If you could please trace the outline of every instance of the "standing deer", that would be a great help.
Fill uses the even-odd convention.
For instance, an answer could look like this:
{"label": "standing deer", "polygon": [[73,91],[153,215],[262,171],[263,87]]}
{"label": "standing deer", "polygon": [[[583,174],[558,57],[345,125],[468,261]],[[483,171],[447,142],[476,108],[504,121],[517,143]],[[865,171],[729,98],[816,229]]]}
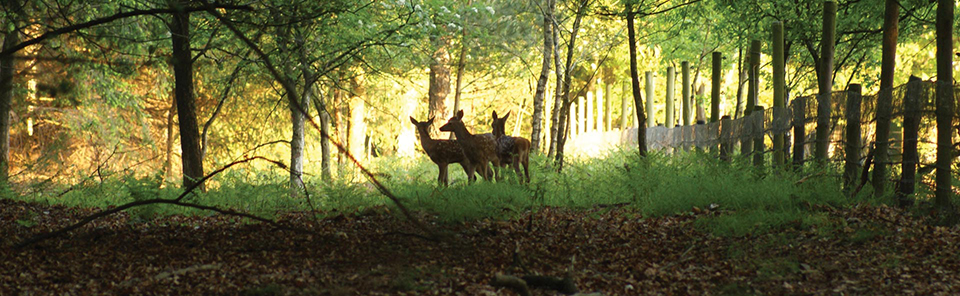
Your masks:
{"label": "standing deer", "polygon": [[[521,182],[530,182],[530,177],[528,168],[531,143],[528,139],[521,137],[514,137],[505,135],[505,124],[507,119],[510,115],[510,112],[503,117],[498,118],[497,114],[494,110],[493,115],[493,124],[492,122],[493,133],[497,143],[497,153],[503,166],[511,164]],[[522,164],[524,173],[521,177],[519,166]]]}
{"label": "standing deer", "polygon": [[422,148],[433,162],[436,163],[439,169],[438,182],[444,186],[448,186],[448,165],[452,163],[460,163],[469,176],[471,175],[468,168],[472,167],[469,162],[465,157],[459,143],[455,140],[432,139],[429,132],[429,127],[432,125],[434,118],[430,118],[428,121],[420,122],[410,116],[411,122],[415,125],[419,135]]}
{"label": "standing deer", "polygon": [[[470,133],[466,128],[462,120],[463,115],[463,111],[459,110],[456,115],[450,118],[447,123],[439,128],[440,131],[454,132],[456,136],[465,157],[471,165],[469,168],[465,166],[470,181],[476,180],[473,174],[479,167],[479,173],[484,179],[489,181],[498,174],[497,172],[500,166],[500,160],[496,153],[496,142],[494,136],[490,134],[475,135]],[[492,163],[494,167],[494,171],[490,170],[488,163]]]}

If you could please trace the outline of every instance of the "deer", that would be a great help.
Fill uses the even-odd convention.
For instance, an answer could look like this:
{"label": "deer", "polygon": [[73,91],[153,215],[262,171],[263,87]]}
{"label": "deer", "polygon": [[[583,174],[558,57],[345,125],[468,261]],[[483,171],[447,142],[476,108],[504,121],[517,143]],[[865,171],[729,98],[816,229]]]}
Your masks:
{"label": "deer", "polygon": [[[529,156],[531,147],[531,143],[528,139],[521,137],[514,137],[505,135],[505,123],[510,115],[510,111],[504,117],[498,117],[495,110],[492,115],[493,119],[492,126],[493,132],[497,145],[497,154],[500,159],[501,166],[511,165],[516,173],[521,182],[530,182],[530,177],[528,169],[529,163]],[[523,165],[524,175],[520,174],[520,165]]]}
{"label": "deer", "polygon": [[[479,173],[485,180],[489,181],[499,173],[497,171],[500,166],[500,159],[496,153],[496,142],[493,134],[485,134],[475,135],[470,133],[467,129],[462,120],[464,114],[460,109],[456,114],[447,121],[444,125],[439,128],[440,131],[453,132],[456,136],[459,144],[467,161],[471,164],[469,168],[465,167],[467,171],[468,179],[471,182],[475,180],[473,173],[479,168]],[[494,169],[492,172],[487,164],[493,163]]]}
{"label": "deer", "polygon": [[433,125],[434,117],[424,122],[417,121],[414,117],[410,117],[411,122],[415,125],[419,135],[422,148],[431,160],[438,166],[439,174],[437,179],[438,183],[447,186],[449,185],[448,178],[448,165],[452,163],[460,163],[469,177],[471,165],[465,157],[460,145],[456,140],[432,139],[428,129]]}

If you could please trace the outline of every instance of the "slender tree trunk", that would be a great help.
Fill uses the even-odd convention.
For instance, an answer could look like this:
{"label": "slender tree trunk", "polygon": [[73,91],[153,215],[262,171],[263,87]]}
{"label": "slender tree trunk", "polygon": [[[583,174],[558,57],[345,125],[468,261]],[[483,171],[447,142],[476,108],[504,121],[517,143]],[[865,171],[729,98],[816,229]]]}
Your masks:
{"label": "slender tree trunk", "polygon": [[[0,58],[0,186],[8,186],[9,170],[10,130],[11,124],[9,115],[11,110],[13,94],[13,81],[15,70],[15,63],[14,54]],[[5,33],[3,47],[4,50],[10,48],[19,42],[18,32],[12,29]]]}
{"label": "slender tree trunk", "polygon": [[[347,102],[345,102],[345,98],[344,91],[338,87],[335,87],[332,93],[333,101],[332,107],[336,111],[333,115],[333,122],[332,122],[334,130],[336,142],[348,149],[347,135],[348,135],[346,125],[344,122],[344,115],[349,111]],[[337,164],[338,162],[338,176],[344,163],[345,157],[338,155]],[[338,152],[342,154],[339,150]]]}
{"label": "slender tree trunk", "polygon": [[887,171],[889,155],[889,138],[892,113],[893,87],[895,73],[896,53],[898,34],[899,5],[897,0],[885,0],[885,18],[883,30],[882,48],[881,57],[880,92],[877,99],[876,130],[876,146],[874,152],[873,188],[876,196],[884,196],[887,191]]}
{"label": "slender tree trunk", "polygon": [[331,122],[330,114],[327,110],[326,99],[321,97],[320,104],[314,104],[318,111],[320,117],[321,133],[328,136],[320,138],[321,152],[321,172],[323,180],[331,180],[332,178],[331,168],[332,164],[331,157],[332,154],[329,137],[331,134],[330,126]]}
{"label": "slender tree trunk", "polygon": [[738,60],[737,67],[738,78],[737,82],[736,105],[735,110],[734,119],[740,118],[744,112],[743,103],[743,95],[745,71],[743,69],[743,60],[744,60],[742,47],[738,47]]}
{"label": "slender tree trunk", "polygon": [[[786,105],[786,89],[785,70],[786,70],[785,61],[783,27],[783,23],[778,21],[772,22],[772,52],[774,100],[774,115],[777,120],[785,116],[783,112]],[[773,162],[774,166],[781,167],[786,164],[786,151],[785,134],[778,131],[774,135],[774,139],[773,143],[774,149],[774,158]]]}
{"label": "slender tree trunk", "polygon": [[[603,102],[604,102],[603,123],[604,128],[603,131],[608,131],[612,130],[612,103],[613,99],[612,90],[612,86],[614,82],[613,75],[611,74],[606,76],[608,80],[604,81],[604,85]],[[613,69],[607,68],[611,73]]]}
{"label": "slender tree trunk", "polygon": [[[299,197],[304,184],[302,178],[305,141],[305,117],[304,113],[308,110],[310,100],[312,97],[311,87],[304,83],[304,92],[299,103],[289,99],[288,103],[291,113],[292,131],[290,147],[291,148],[290,173],[290,193],[291,197]],[[304,79],[308,78],[305,72]]]}
{"label": "slender tree trunk", "polygon": [[[287,53],[291,58],[295,55],[300,68],[303,81],[302,86],[302,96],[299,97],[299,101],[295,99],[294,94],[289,94],[288,106],[291,113],[291,134],[290,146],[291,150],[290,155],[290,198],[296,198],[302,196],[301,192],[305,186],[302,178],[304,162],[305,134],[305,126],[306,118],[313,95],[312,90],[312,85],[314,78],[307,56],[306,47],[301,43],[296,49],[296,53],[292,52],[293,49],[285,44],[280,48]],[[293,43],[289,32],[290,26],[281,30],[281,39],[289,43]],[[284,67],[287,73],[293,73],[294,69],[291,61],[284,63]],[[298,33],[298,39],[302,39],[303,36]],[[287,78],[291,83],[295,80]]]}
{"label": "slender tree trunk", "polygon": [[640,124],[638,126],[638,143],[639,153],[642,157],[646,155],[646,144],[645,140],[646,132],[646,128],[643,123],[646,121],[640,89],[639,75],[637,63],[637,50],[635,26],[634,22],[635,14],[631,2],[627,0],[626,7],[626,14],[628,30],[629,53],[630,59],[630,71],[632,87],[632,92],[636,109],[637,119]]}
{"label": "slender tree trunk", "polygon": [[682,126],[688,126],[692,124],[692,88],[690,74],[690,65],[689,61],[681,61],[682,88],[681,91],[682,96],[681,100]]}
{"label": "slender tree trunk", "polygon": [[173,155],[172,151],[174,143],[174,127],[175,123],[174,118],[177,114],[176,109],[176,100],[174,99],[171,104],[171,106],[168,112],[166,120],[166,133],[165,156],[165,161],[164,166],[165,170],[164,175],[164,180],[168,180],[169,177],[173,174],[172,169],[173,171]]}
{"label": "slender tree trunk", "polygon": [[[432,61],[430,67],[429,90],[428,96],[429,98],[429,105],[428,118],[444,119],[446,116],[445,101],[450,89],[450,72],[447,65],[450,59],[445,40],[440,39],[433,42],[439,47],[432,57]],[[438,138],[437,129],[431,127],[432,138]],[[435,120],[434,123],[445,122],[441,120]]]}
{"label": "slender tree trunk", "polygon": [[952,126],[955,104],[953,80],[953,38],[952,34],[954,15],[954,2],[950,0],[938,0],[936,24],[937,56],[936,117],[938,133],[937,140],[937,159],[936,163],[937,169],[935,175],[936,185],[934,202],[937,209],[947,217],[956,218],[956,210],[951,201],[953,193],[951,183],[951,171],[952,161],[954,157],[952,149],[953,145],[952,136],[954,130]]}
{"label": "slender tree trunk", "polygon": [[[200,143],[200,135],[196,113],[196,105],[194,93],[193,72],[193,64],[190,46],[190,24],[189,13],[181,10],[173,14],[173,19],[171,23],[173,64],[175,79],[175,95],[177,102],[179,129],[181,138],[183,183],[184,188],[188,188],[194,185],[196,181],[204,177]],[[184,7],[186,3],[175,3],[174,6],[180,8]],[[205,186],[200,186],[201,191]]]}
{"label": "slender tree trunk", "polygon": [[[556,81],[556,85],[554,93],[554,103],[551,112],[550,137],[550,142],[548,152],[548,158],[551,158],[555,156],[558,134],[563,131],[559,129],[559,120],[561,119],[560,110],[563,104],[563,93],[562,91],[565,73],[565,69],[561,67],[559,48],[558,28],[556,23],[554,22],[553,38],[554,48],[553,60],[555,69]],[[555,0],[551,3],[555,5]]]}
{"label": "slender tree trunk", "polygon": [[548,82],[553,50],[553,37],[552,22],[553,8],[555,5],[555,0],[545,0],[543,16],[543,55],[541,72],[538,81],[534,101],[534,109],[532,119],[531,152],[536,153],[540,152],[541,126],[541,122],[543,121],[544,105],[546,86]]}
{"label": "slender tree trunk", "polygon": [[828,157],[831,110],[835,40],[837,4],[833,0],[824,1],[822,30],[821,49],[821,58],[819,82],[818,108],[816,134],[816,143],[815,158],[819,161],[825,163]]}
{"label": "slender tree trunk", "polygon": [[[569,114],[570,107],[573,102],[571,98],[570,89],[572,77],[571,72],[574,66],[573,60],[574,58],[574,51],[580,25],[585,14],[590,0],[582,0],[578,5],[573,25],[571,30],[571,34],[567,45],[567,55],[564,70],[565,74],[562,92],[562,106],[559,115],[560,117],[558,130],[563,131],[569,129],[565,125],[566,120],[562,117]],[[557,167],[558,171],[562,170],[564,162],[564,147],[567,137],[567,133],[558,133],[556,159]]]}
{"label": "slender tree trunk", "polygon": [[[464,25],[461,32],[461,47],[458,59],[456,72],[455,93],[454,105],[453,109],[455,113],[455,111],[460,109],[461,96],[462,86],[462,81],[465,68],[465,60],[466,54],[468,50],[466,45],[467,39],[466,25]],[[455,139],[455,134],[450,132],[450,139]]]}

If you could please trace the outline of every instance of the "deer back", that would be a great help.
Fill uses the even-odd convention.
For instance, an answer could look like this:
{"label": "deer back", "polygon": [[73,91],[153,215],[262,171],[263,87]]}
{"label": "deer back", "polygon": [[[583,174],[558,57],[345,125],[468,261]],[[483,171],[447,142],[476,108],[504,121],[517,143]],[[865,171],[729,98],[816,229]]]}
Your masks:
{"label": "deer back", "polygon": [[456,115],[450,118],[447,123],[440,127],[441,131],[453,131],[457,137],[458,141],[463,152],[467,159],[476,164],[481,164],[491,161],[499,162],[496,146],[496,138],[491,134],[483,134],[477,135],[471,134],[462,121],[463,111],[459,110]]}

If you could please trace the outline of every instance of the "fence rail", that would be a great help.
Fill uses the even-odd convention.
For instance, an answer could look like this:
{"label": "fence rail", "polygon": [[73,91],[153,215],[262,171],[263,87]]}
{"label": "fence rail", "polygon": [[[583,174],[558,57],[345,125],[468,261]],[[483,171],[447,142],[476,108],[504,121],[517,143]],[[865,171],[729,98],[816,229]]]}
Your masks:
{"label": "fence rail", "polygon": [[[812,95],[793,99],[787,107],[769,108],[744,117],[701,124],[673,127],[653,126],[646,129],[647,150],[661,150],[668,154],[678,150],[689,150],[693,148],[713,149],[724,143],[729,143],[731,151],[740,151],[732,147],[755,142],[751,139],[763,139],[751,153],[762,158],[765,153],[771,152],[774,134],[784,134],[787,142],[783,152],[787,159],[809,160],[812,156],[816,123],[817,101]],[[867,152],[875,141],[877,95],[862,96],[858,102],[848,105],[849,91],[835,91],[831,98],[832,116],[830,120],[830,143],[829,156],[832,161],[840,162],[847,158],[846,144],[849,108],[859,108],[861,119],[858,123],[860,132],[858,149],[853,156],[862,162]],[[918,153],[920,166],[932,164],[935,160],[936,142],[935,105],[935,82],[923,81],[913,91],[919,105],[915,112],[919,112],[919,123],[917,131]],[[572,136],[567,145],[566,155],[581,156],[597,156],[619,147],[633,147],[637,145],[637,128],[630,128],[625,130],[583,133]],[[901,162],[904,130],[905,98],[908,94],[908,84],[894,88],[893,95],[891,132],[890,163],[895,164]],[[954,88],[954,98],[960,100],[960,88]],[[954,116],[954,127],[960,125],[960,116]],[[796,133],[801,130],[805,133],[798,138]],[[959,135],[953,131],[956,143]],[[802,155],[795,157],[800,150]]]}

